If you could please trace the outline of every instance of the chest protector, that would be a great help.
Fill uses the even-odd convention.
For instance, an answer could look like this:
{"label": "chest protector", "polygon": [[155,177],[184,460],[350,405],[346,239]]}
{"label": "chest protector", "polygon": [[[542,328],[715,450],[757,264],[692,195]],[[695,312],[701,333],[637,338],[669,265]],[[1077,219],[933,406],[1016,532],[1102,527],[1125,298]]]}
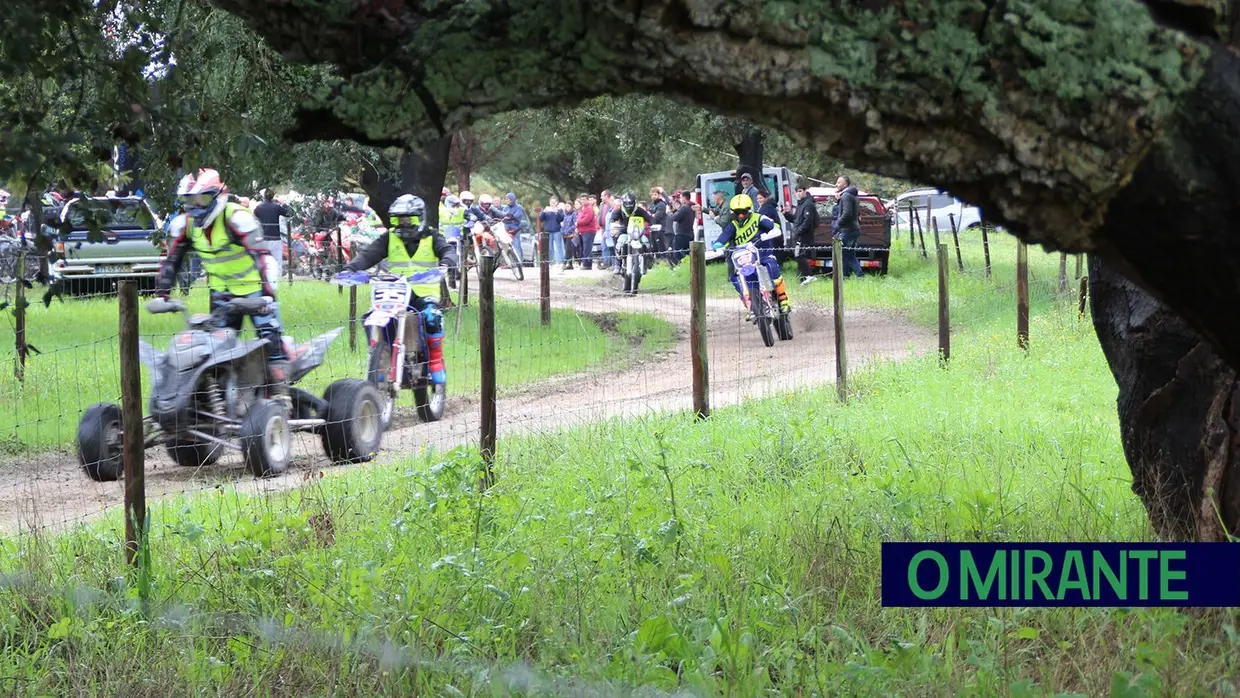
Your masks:
{"label": "chest protector", "polygon": [[262,290],[262,277],[254,256],[243,246],[232,241],[225,221],[243,207],[229,202],[211,224],[211,236],[207,235],[204,229],[194,225],[192,219],[187,218],[190,240],[208,275],[208,286],[213,291],[225,291],[238,295],[248,295]]}
{"label": "chest protector", "polygon": [[752,241],[758,235],[761,216],[755,213],[751,213],[743,222],[736,218],[732,222],[735,228],[734,243],[737,246],[746,244]]}
{"label": "chest protector", "polygon": [[[405,277],[418,273],[434,269],[438,266],[438,259],[434,252],[433,235],[426,235],[420,239],[413,254],[409,253],[404,242],[394,231],[390,231],[388,241],[388,264],[392,273]],[[417,297],[438,298],[440,289],[438,284],[413,284],[410,289]]]}

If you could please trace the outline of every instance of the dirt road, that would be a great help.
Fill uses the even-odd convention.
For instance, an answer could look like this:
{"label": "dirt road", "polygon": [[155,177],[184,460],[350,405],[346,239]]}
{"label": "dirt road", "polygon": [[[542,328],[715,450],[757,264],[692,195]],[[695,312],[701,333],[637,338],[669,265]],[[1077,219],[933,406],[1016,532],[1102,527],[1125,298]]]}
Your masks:
{"label": "dirt road", "polygon": [[[500,393],[497,408],[500,436],[540,431],[615,417],[692,408],[691,369],[688,341],[689,297],[676,295],[622,295],[616,278],[602,272],[558,272],[552,282],[553,306],[578,310],[581,322],[595,322],[586,314],[647,313],[673,322],[678,336],[672,347],[656,356],[632,359],[621,353],[586,372],[552,378]],[[803,306],[793,308],[794,339],[764,348],[756,327],[743,321],[743,310],[737,298],[707,300],[710,398],[712,408],[735,403],[748,398],[776,395],[835,381],[833,318],[829,309]],[[51,452],[0,465],[0,530],[59,528],[98,515],[122,502],[122,483],[95,483],[85,476],[72,452]],[[295,436],[297,456],[284,476],[258,481],[245,472],[239,454],[230,453],[208,469],[177,468],[158,447],[147,452],[146,488],[149,499],[222,486],[252,493],[298,488],[312,473],[337,474],[356,466],[327,466],[318,439],[311,435]],[[477,396],[450,395],[448,411],[439,423],[422,424],[412,415],[402,415],[385,436],[379,462],[402,458],[429,447],[442,450],[477,441],[480,421]],[[881,312],[848,310],[845,324],[850,371],[875,358],[899,359],[934,349],[934,335],[900,318]],[[534,303],[538,301],[538,279],[532,272],[523,283],[501,273],[496,280],[497,297]],[[602,277],[604,286],[557,283],[565,275]],[[538,352],[536,345],[520,351]]]}

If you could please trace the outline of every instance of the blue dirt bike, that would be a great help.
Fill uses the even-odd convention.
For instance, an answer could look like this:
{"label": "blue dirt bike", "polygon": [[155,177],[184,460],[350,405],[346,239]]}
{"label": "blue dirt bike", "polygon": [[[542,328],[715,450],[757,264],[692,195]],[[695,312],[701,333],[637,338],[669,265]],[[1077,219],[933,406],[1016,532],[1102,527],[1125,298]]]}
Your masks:
{"label": "blue dirt bike", "polygon": [[782,311],[775,300],[774,285],[770,274],[766,266],[761,260],[761,253],[755,244],[749,243],[734,248],[731,252],[731,260],[740,280],[745,303],[749,307],[752,320],[758,326],[761,337],[765,346],[770,347],[775,344],[776,332],[780,340],[791,340],[793,336],[792,325],[788,313]]}
{"label": "blue dirt bike", "polygon": [[369,344],[367,380],[376,386],[385,399],[381,411],[381,422],[385,431],[394,417],[396,401],[401,388],[412,390],[419,417],[426,422],[438,421],[444,416],[446,405],[446,383],[433,383],[430,378],[428,337],[420,314],[409,309],[413,285],[432,284],[439,286],[446,274],[445,268],[439,267],[405,277],[384,273],[371,276],[365,272],[343,273],[333,280],[343,286],[369,284],[371,288],[371,308],[362,317]]}

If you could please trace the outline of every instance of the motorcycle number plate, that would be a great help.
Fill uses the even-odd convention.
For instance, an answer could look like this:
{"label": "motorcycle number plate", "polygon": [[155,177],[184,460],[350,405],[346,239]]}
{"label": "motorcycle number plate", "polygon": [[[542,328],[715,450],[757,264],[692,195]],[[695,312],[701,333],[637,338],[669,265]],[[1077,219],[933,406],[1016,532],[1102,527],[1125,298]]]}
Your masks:
{"label": "motorcycle number plate", "polygon": [[384,313],[393,314],[404,311],[407,307],[411,296],[411,290],[409,284],[403,280],[379,282],[372,284],[372,309]]}

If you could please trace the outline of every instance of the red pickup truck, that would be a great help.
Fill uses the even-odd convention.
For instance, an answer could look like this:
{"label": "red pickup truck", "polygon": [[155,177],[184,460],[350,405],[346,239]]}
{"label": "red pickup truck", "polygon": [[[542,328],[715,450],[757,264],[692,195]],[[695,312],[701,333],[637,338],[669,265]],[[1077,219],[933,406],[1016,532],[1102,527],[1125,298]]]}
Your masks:
{"label": "red pickup truck", "polygon": [[[892,216],[877,195],[861,192],[858,196],[860,232],[857,255],[863,271],[876,271],[881,275],[887,275],[891,242]],[[835,190],[822,187],[811,187],[806,192],[815,199],[820,220],[814,234],[814,246],[809,253],[809,265],[813,268],[829,272],[833,269],[832,254],[833,234],[831,229],[832,211],[836,196]]]}

